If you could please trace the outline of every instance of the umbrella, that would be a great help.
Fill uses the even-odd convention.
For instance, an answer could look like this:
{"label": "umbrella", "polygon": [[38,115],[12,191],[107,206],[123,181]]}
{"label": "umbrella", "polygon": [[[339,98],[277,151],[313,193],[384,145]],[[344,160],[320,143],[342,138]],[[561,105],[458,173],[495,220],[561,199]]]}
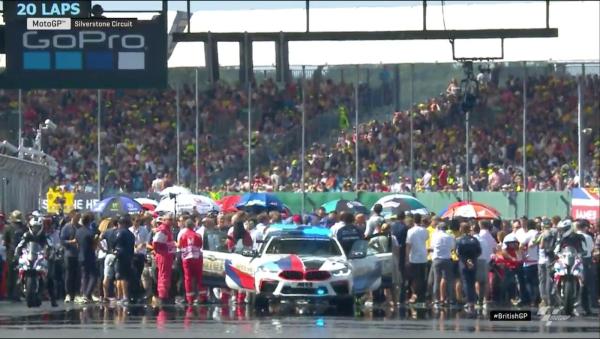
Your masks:
{"label": "umbrella", "polygon": [[495,209],[487,205],[476,202],[468,201],[460,201],[452,204],[448,206],[447,210],[441,215],[441,218],[447,218],[452,219],[455,217],[459,217],[481,219],[496,219],[500,218],[500,213]]}
{"label": "umbrella", "polygon": [[109,217],[113,217],[117,215],[123,215],[125,214],[142,212],[143,210],[141,204],[129,197],[125,196],[112,196],[100,201],[95,204],[91,211],[100,214],[101,218]]}
{"label": "umbrella", "polygon": [[396,215],[401,212],[408,212],[414,214],[418,214],[425,215],[429,213],[426,207],[417,199],[409,195],[397,194],[393,194],[380,198],[375,204],[381,204],[383,208],[382,214],[385,216]]}
{"label": "umbrella", "polygon": [[352,200],[338,199],[336,200],[332,200],[320,206],[325,208],[326,213],[331,213],[329,212],[335,211],[339,213],[346,211],[350,212],[356,215],[360,213],[369,215],[369,211],[362,203]]}
{"label": "umbrella", "polygon": [[221,209],[221,211],[225,213],[234,212],[238,211],[238,210],[235,206],[240,201],[241,197],[240,195],[230,195],[232,196],[227,196],[222,198],[222,199],[216,201],[217,205],[219,205]]}
{"label": "umbrella", "polygon": [[135,198],[137,199],[133,199],[142,205],[142,206],[145,210],[154,211],[156,207],[158,204],[159,203],[155,200],[147,198]]}
{"label": "umbrella", "polygon": [[240,200],[236,206],[238,209],[251,210],[255,211],[260,210],[272,210],[283,211],[284,205],[275,195],[268,193],[247,193],[242,196]]}
{"label": "umbrella", "polygon": [[169,187],[164,189],[159,193],[161,197],[161,199],[167,197],[171,194],[191,194],[192,192],[187,188],[180,186],[171,186]]}
{"label": "umbrella", "polygon": [[174,198],[166,197],[161,200],[156,208],[155,212],[175,212],[179,214],[184,212],[188,212],[192,213],[195,209],[198,213],[203,214],[213,211],[220,211],[220,207],[212,200],[205,196],[190,194],[179,194]]}

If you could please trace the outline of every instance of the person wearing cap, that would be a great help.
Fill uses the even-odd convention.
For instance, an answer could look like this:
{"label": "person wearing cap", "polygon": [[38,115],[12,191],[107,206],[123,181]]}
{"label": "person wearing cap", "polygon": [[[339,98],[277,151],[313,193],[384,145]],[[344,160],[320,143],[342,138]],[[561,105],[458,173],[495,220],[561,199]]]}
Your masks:
{"label": "person wearing cap", "polygon": [[4,242],[7,254],[6,258],[8,269],[6,277],[7,281],[7,292],[10,299],[14,301],[20,301],[20,294],[16,283],[17,281],[17,271],[16,271],[19,258],[14,256],[14,253],[23,236],[27,231],[22,214],[19,210],[15,210],[10,214],[8,226],[4,229]]}
{"label": "person wearing cap", "polygon": [[521,301],[524,299],[522,294],[526,293],[525,288],[517,292],[517,283],[516,278],[522,268],[522,253],[519,246],[519,241],[514,231],[505,236],[502,241],[502,249],[501,253],[505,268],[504,272],[505,274],[501,289],[502,296],[500,301],[506,304],[510,303],[511,299],[520,293]]}
{"label": "person wearing cap", "polygon": [[300,215],[296,214],[292,216],[292,222],[296,225],[302,225],[302,217]]}
{"label": "person wearing cap", "polygon": [[542,232],[540,232],[535,241],[538,245],[538,270],[539,292],[541,300],[539,307],[549,306],[553,305],[550,293],[552,289],[553,282],[551,278],[550,273],[553,267],[554,257],[554,244],[556,237],[556,233],[552,228],[551,220],[546,218],[542,220]]}
{"label": "person wearing cap", "polygon": [[190,305],[194,303],[195,292],[193,287],[197,287],[199,294],[199,303],[205,303],[207,296],[206,290],[202,285],[202,277],[203,263],[202,248],[203,244],[202,239],[194,230],[194,222],[189,218],[185,223],[185,228],[180,234],[178,245],[181,250],[181,254],[184,278],[184,282],[186,297],[186,302]]}

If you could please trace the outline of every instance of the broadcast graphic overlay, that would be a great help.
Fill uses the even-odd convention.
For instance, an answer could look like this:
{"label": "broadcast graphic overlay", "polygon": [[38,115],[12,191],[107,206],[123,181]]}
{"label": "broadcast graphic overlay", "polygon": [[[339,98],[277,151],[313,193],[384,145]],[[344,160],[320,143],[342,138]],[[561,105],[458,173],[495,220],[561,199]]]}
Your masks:
{"label": "broadcast graphic overlay", "polygon": [[165,32],[166,12],[157,15],[151,20],[138,20],[134,18],[108,18],[99,15],[91,16],[90,1],[15,1],[5,3],[7,70],[2,87],[15,88],[160,88],[166,87],[166,36]]}

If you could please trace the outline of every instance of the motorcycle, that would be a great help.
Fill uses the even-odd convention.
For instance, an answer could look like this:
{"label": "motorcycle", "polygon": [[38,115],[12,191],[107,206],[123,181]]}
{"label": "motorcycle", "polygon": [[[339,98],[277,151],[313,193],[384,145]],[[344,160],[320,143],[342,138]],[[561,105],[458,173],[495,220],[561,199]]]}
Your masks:
{"label": "motorcycle", "polygon": [[47,276],[48,272],[48,265],[43,248],[39,243],[32,241],[27,244],[27,247],[23,250],[18,262],[18,270],[19,278],[28,307],[40,307],[42,302],[41,295],[43,289],[43,283]]}
{"label": "motorcycle", "polygon": [[572,315],[581,291],[583,275],[583,266],[581,257],[573,247],[565,247],[558,255],[555,263],[554,264],[554,281],[560,302],[566,315]]}

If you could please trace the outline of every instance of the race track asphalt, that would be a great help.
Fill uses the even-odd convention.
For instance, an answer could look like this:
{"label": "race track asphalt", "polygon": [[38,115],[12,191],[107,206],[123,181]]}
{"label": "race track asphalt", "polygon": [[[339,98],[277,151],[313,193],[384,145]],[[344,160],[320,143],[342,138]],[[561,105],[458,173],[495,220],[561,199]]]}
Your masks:
{"label": "race track asphalt", "polygon": [[236,307],[202,306],[167,306],[160,308],[138,305],[123,307],[115,305],[62,305],[54,309],[46,302],[39,308],[29,309],[22,303],[0,302],[0,337],[20,338],[25,337],[33,338],[52,337],[68,338],[117,337],[278,337],[366,337],[370,338],[409,337],[469,338],[473,337],[498,338],[530,338],[544,337],[567,338],[600,338],[600,322],[597,315],[588,317],[581,316],[563,319],[558,314],[544,317],[533,312],[531,321],[491,321],[488,312],[470,315],[461,310],[442,310],[410,308],[403,307],[394,309],[372,308],[356,309],[354,316],[341,316],[308,308],[290,308],[277,310],[268,314],[258,314],[249,306]]}

